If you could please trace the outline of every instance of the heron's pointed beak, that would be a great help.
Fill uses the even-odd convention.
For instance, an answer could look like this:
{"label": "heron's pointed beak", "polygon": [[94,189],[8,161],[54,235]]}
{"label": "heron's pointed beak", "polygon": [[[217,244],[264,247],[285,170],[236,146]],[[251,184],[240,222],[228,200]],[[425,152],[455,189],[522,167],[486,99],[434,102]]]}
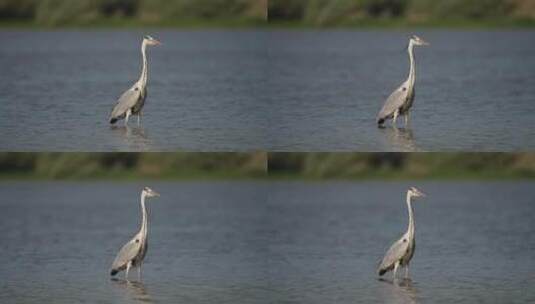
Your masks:
{"label": "heron's pointed beak", "polygon": [[154,40],[154,45],[161,45],[162,43],[158,40]]}
{"label": "heron's pointed beak", "polygon": [[157,192],[154,191],[152,192],[153,196],[158,197],[160,197],[160,194]]}
{"label": "heron's pointed beak", "polygon": [[422,45],[425,46],[430,46],[431,44],[430,43],[426,41],[422,41]]}

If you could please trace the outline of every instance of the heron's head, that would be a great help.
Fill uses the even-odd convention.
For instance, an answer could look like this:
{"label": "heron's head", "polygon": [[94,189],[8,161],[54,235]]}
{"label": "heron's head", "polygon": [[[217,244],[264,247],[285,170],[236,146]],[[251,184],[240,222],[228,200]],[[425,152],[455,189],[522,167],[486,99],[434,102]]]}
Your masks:
{"label": "heron's head", "polygon": [[144,35],[144,40],[142,41],[148,45],[157,45],[161,44],[161,42],[152,37],[148,35],[146,35],[145,37]]}
{"label": "heron's head", "polygon": [[410,187],[408,191],[408,195],[413,198],[418,198],[427,196],[423,192],[414,187]]}
{"label": "heron's head", "polygon": [[143,192],[144,196],[149,198],[152,197],[157,197],[161,195],[150,188],[148,187],[144,187]]}
{"label": "heron's head", "polygon": [[410,43],[417,46],[426,46],[430,45],[430,44],[419,37],[415,35],[413,35],[410,39]]}

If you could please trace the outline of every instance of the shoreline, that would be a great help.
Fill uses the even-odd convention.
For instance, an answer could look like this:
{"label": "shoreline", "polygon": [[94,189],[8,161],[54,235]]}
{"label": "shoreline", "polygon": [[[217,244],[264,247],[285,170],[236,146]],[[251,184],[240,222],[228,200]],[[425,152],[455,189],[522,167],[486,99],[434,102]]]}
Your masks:
{"label": "shoreline", "polygon": [[487,20],[447,20],[412,22],[404,20],[389,19],[381,20],[363,20],[351,22],[342,22],[334,24],[317,24],[298,21],[274,21],[239,19],[237,20],[215,20],[210,22],[189,20],[178,22],[171,21],[165,22],[141,22],[133,20],[103,20],[90,23],[42,24],[29,21],[12,21],[0,20],[0,29],[57,30],[113,30],[126,29],[137,30],[146,29],[191,30],[236,29],[268,30],[273,29],[296,30],[371,30],[375,29],[382,30],[438,29],[465,30],[522,29],[535,29],[535,20],[511,19]]}
{"label": "shoreline", "polygon": [[0,174],[0,182],[97,182],[101,181],[106,182],[130,182],[142,180],[170,182],[201,182],[205,181],[224,182],[245,182],[252,181],[281,182],[369,182],[426,181],[457,182],[495,182],[521,181],[532,182],[535,178],[533,175],[517,173],[490,174],[489,172],[475,174],[438,174],[433,173],[427,174],[385,173],[375,173],[347,176],[334,176],[330,177],[312,176],[308,176],[299,174],[273,173],[237,174],[220,173],[208,174],[197,173],[193,174],[163,174],[160,176],[130,173],[118,174],[99,174],[83,176],[55,176],[24,174]]}
{"label": "shoreline", "polygon": [[480,20],[458,19],[450,19],[431,21],[422,21],[418,22],[408,21],[404,19],[379,19],[377,20],[363,20],[346,22],[342,22],[334,24],[317,24],[298,21],[270,21],[267,27],[270,28],[296,29],[313,29],[317,30],[326,29],[379,29],[392,30],[415,29],[471,29],[531,29],[535,28],[535,20],[517,19],[486,19]]}

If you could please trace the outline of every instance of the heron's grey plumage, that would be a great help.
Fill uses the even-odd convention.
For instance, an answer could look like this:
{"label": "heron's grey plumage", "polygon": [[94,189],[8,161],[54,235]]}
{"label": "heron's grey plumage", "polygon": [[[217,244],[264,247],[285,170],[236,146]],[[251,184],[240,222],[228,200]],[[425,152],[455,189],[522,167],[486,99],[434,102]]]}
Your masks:
{"label": "heron's grey plumage", "polygon": [[406,276],[408,276],[408,270],[409,264],[414,254],[416,245],[415,244],[415,225],[412,204],[412,198],[424,196],[422,192],[412,186],[407,192],[407,206],[409,214],[409,223],[407,231],[391,246],[379,264],[377,272],[381,276],[389,271],[394,270],[394,277],[396,276],[397,268],[400,266],[406,268]]}
{"label": "heron's grey plumage", "polygon": [[[397,114],[405,114],[409,110],[411,105],[414,98],[414,94],[415,93],[411,94],[409,83],[405,82],[390,95],[378,114],[377,119],[378,123],[383,123],[387,119],[391,119],[397,110],[401,111]],[[414,86],[411,90],[414,91]]]}
{"label": "heron's grey plumage", "polygon": [[125,119],[125,126],[128,122],[129,115],[138,115],[138,124],[147,95],[148,65],[146,54],[146,49],[147,45],[156,45],[161,43],[150,36],[146,36],[143,40],[141,49],[143,62],[141,76],[137,82],[120,96],[116,104],[112,110],[109,121],[112,125],[120,119]]}
{"label": "heron's grey plumage", "polygon": [[131,111],[130,115],[138,115],[143,107],[147,93],[146,87],[142,88],[141,85],[137,84],[122,94],[117,103],[113,109],[110,118],[110,123],[114,123],[119,119],[124,119],[129,109]]}
{"label": "heron's grey plumage", "polygon": [[415,249],[415,238],[410,238],[408,234],[406,233],[398,240],[391,246],[383,258],[378,268],[379,275],[382,275],[387,272],[393,269],[395,265],[395,263],[399,261],[399,265],[404,267],[408,265],[413,256]]}
{"label": "heron's grey plumage", "polygon": [[150,197],[159,196],[159,194],[147,187],[145,187],[142,192],[141,197],[141,201],[142,221],[140,230],[132,239],[123,246],[112,263],[110,274],[113,276],[120,271],[126,270],[125,277],[127,280],[129,269],[132,267],[138,268],[139,280],[141,276],[141,267],[148,249],[148,214],[145,203],[145,198]]}
{"label": "heron's grey plumage", "polygon": [[145,255],[148,242],[144,246],[141,242],[142,237],[139,233],[127,243],[123,246],[117,255],[112,265],[112,271],[121,271],[125,269],[128,263],[135,261],[139,260],[139,256],[140,257]]}
{"label": "heron's grey plumage", "polygon": [[398,87],[387,99],[385,103],[379,112],[376,119],[378,125],[382,125],[387,119],[393,119],[393,125],[396,126],[396,120],[399,115],[405,115],[405,124],[407,125],[408,121],[409,111],[413,104],[415,96],[415,69],[414,50],[414,46],[425,45],[429,44],[416,36],[412,36],[409,41],[408,50],[410,66],[409,73],[407,80]]}

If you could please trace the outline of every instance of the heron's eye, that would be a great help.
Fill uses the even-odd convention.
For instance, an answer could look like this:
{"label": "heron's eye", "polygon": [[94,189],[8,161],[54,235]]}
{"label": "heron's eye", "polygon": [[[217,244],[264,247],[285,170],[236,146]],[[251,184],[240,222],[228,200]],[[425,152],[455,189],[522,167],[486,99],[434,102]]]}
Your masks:
{"label": "heron's eye", "polygon": [[138,91],[139,89],[137,87],[133,90]]}
{"label": "heron's eye", "polygon": [[138,243],[139,243],[139,239],[136,239],[135,242]]}
{"label": "heron's eye", "polygon": [[408,240],[404,239],[403,238],[403,242],[406,242]]}
{"label": "heron's eye", "polygon": [[[406,88],[404,87],[403,86],[402,91],[406,91]],[[137,91],[137,88],[136,89]]]}

